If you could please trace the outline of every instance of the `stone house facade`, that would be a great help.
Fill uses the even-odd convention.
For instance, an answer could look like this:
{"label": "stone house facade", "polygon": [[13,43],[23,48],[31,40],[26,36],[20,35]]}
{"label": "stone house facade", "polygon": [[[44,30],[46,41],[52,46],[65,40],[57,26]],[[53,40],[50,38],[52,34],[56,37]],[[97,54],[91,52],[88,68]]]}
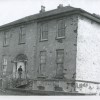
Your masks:
{"label": "stone house facade", "polygon": [[99,77],[100,73],[99,63],[100,55],[99,51],[100,51],[99,43],[100,41],[100,19],[97,15],[91,14],[83,10],[78,8],[74,8],[70,6],[63,7],[62,5],[59,5],[57,9],[50,11],[45,11],[45,7],[42,6],[39,14],[32,15],[2,26],[0,28],[0,74],[2,82],[2,88],[25,88],[35,90],[52,91],[75,92],[90,94],[91,93],[99,93],[100,83]]}

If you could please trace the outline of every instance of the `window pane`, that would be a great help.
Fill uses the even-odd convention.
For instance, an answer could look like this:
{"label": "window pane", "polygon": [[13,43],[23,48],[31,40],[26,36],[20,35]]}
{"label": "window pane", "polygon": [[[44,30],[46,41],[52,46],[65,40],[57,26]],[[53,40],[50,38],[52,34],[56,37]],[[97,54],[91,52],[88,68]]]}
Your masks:
{"label": "window pane", "polygon": [[48,32],[42,32],[42,39],[48,39]]}
{"label": "window pane", "polygon": [[41,64],[46,63],[46,51],[41,51],[40,54],[40,62]]}
{"label": "window pane", "polygon": [[3,56],[3,65],[7,65],[7,56]]}
{"label": "window pane", "polygon": [[46,61],[45,60],[45,56],[41,56],[41,63],[45,63]]}
{"label": "window pane", "polygon": [[42,25],[42,31],[48,31],[48,27],[47,23],[46,23]]}
{"label": "window pane", "polygon": [[7,74],[6,73],[7,67],[7,56],[3,56],[2,67],[3,75]]}
{"label": "window pane", "polygon": [[62,29],[61,32],[62,33],[62,37],[65,36],[65,29]]}
{"label": "window pane", "polygon": [[41,40],[47,40],[48,38],[48,27],[47,23],[43,24],[41,26]]}
{"label": "window pane", "polygon": [[64,59],[64,50],[57,50],[57,63],[63,63]]}
{"label": "window pane", "polygon": [[44,75],[45,73],[46,61],[46,51],[40,51],[40,63],[39,74],[40,74]]}
{"label": "window pane", "polygon": [[22,41],[21,39],[22,43],[25,43],[26,34],[24,33],[22,33]]}
{"label": "window pane", "polygon": [[63,19],[61,22],[61,29],[65,28],[65,21]]}
{"label": "window pane", "polygon": [[46,64],[41,64],[40,67],[40,72],[39,70],[40,73],[39,74],[45,75],[45,72]]}
{"label": "window pane", "polygon": [[19,39],[19,43],[25,43],[26,37],[26,35],[25,28],[21,27],[20,30]]}
{"label": "window pane", "polygon": [[8,59],[4,58],[4,65],[7,65],[7,60]]}
{"label": "window pane", "polygon": [[4,44],[3,42],[4,46],[7,46],[9,43],[9,33],[8,35],[6,31],[4,34]]}
{"label": "window pane", "polygon": [[62,75],[63,73],[63,64],[57,64],[57,75]]}
{"label": "window pane", "polygon": [[64,37],[65,35],[65,24],[64,20],[59,20],[58,23],[58,37]]}
{"label": "window pane", "polygon": [[61,26],[61,21],[63,20],[59,20],[58,23],[58,29],[59,29],[63,28]]}
{"label": "window pane", "polygon": [[65,21],[63,20],[59,20],[58,23],[58,29],[66,28],[65,27]]}
{"label": "window pane", "polygon": [[62,35],[61,30],[58,30],[58,37],[62,37]]}

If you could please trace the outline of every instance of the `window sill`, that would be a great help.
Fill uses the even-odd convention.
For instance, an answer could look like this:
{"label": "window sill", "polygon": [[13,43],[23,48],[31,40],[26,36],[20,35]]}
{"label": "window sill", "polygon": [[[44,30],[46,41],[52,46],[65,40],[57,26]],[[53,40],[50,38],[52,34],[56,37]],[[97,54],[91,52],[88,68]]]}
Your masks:
{"label": "window sill", "polygon": [[8,47],[10,45],[3,45],[3,47]]}
{"label": "window sill", "polygon": [[46,79],[46,76],[42,75],[38,75],[37,78],[44,79]]}
{"label": "window sill", "polygon": [[54,75],[56,76],[52,78],[56,79],[65,79],[64,75],[62,74],[60,75]]}
{"label": "window sill", "polygon": [[24,44],[26,43],[18,43],[18,45]]}
{"label": "window sill", "polygon": [[63,36],[65,37],[57,37],[54,39],[58,40],[61,39],[65,39],[67,37]]}
{"label": "window sill", "polygon": [[40,40],[40,42],[48,41],[48,39],[42,39],[44,40]]}

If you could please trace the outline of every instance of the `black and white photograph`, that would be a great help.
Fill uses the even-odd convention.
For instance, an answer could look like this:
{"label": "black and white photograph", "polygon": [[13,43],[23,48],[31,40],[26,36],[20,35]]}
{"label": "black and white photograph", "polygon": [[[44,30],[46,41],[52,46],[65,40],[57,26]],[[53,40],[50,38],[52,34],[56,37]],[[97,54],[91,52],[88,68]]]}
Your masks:
{"label": "black and white photograph", "polygon": [[96,96],[94,97],[100,96],[100,0],[0,0],[0,96],[50,96],[67,96]]}

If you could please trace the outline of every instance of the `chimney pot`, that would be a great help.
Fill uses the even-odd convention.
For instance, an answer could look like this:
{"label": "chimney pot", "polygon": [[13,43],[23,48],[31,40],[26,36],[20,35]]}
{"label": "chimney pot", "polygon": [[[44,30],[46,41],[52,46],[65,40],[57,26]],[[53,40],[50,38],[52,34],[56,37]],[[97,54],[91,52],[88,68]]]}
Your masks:
{"label": "chimney pot", "polygon": [[60,9],[58,8],[63,8],[63,4],[58,4],[60,5],[56,8]]}
{"label": "chimney pot", "polygon": [[41,8],[40,13],[46,12],[45,11],[45,6],[41,6]]}

